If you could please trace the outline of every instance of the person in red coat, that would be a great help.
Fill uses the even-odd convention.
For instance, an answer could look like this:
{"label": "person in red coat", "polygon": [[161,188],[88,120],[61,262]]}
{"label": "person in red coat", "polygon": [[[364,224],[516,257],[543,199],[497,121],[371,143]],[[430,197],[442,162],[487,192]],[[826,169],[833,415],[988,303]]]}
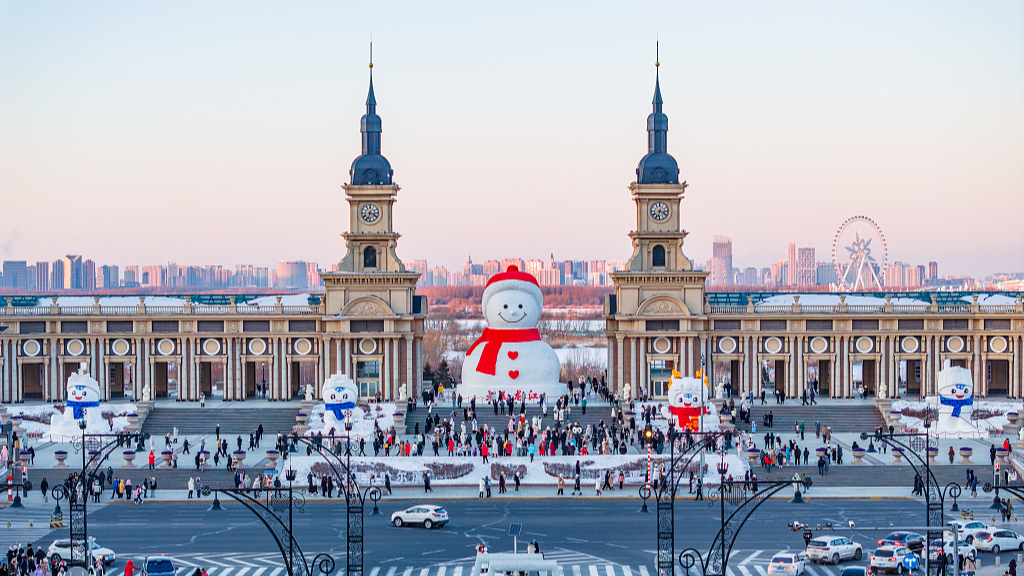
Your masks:
{"label": "person in red coat", "polygon": [[148,457],[149,469],[153,470],[155,466],[155,455],[154,451],[151,450]]}

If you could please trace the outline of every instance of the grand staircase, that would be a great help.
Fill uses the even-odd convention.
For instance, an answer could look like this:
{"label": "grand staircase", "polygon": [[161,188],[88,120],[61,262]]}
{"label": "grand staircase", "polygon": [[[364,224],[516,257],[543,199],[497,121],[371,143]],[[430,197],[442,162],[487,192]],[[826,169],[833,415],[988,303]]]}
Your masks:
{"label": "grand staircase", "polygon": [[[834,433],[848,433],[873,432],[876,427],[885,425],[878,408],[871,404],[856,403],[801,406],[798,398],[795,403],[789,399],[785,405],[776,404],[770,398],[767,405],[760,405],[755,399],[755,405],[751,407],[751,422],[756,423],[758,434],[763,434],[764,430],[762,415],[770,411],[773,415],[773,429],[777,431],[792,431],[796,422],[803,423],[807,434],[813,434],[815,422],[819,422],[824,426],[829,426]],[[752,427],[748,424],[740,424],[740,428],[749,432]]]}
{"label": "grand staircase", "polygon": [[[611,406],[606,404],[597,405],[589,404],[584,415],[581,407],[573,404],[570,417],[570,423],[580,422],[584,428],[589,425],[594,426],[603,420],[606,425],[611,425]],[[507,412],[495,414],[492,406],[488,404],[477,404],[476,416],[478,424],[503,430],[507,426],[510,417]],[[424,426],[427,415],[427,409],[421,406],[406,415],[406,433],[411,434],[416,432],[418,423],[420,433],[424,430]],[[435,407],[432,413],[438,415],[442,421],[450,418],[453,408],[448,404],[440,407]],[[539,407],[535,404],[527,406],[525,414],[528,419],[536,415],[543,415]],[[554,424],[554,409],[549,404],[547,414],[543,421],[545,426]],[[464,420],[463,408],[468,408],[468,403],[464,403],[462,408],[454,408],[456,415],[456,427]],[[521,411],[517,403],[513,414],[517,417]],[[641,420],[637,418],[637,426],[641,425]],[[628,414],[624,423],[628,424]]]}
{"label": "grand staircase", "polygon": [[264,430],[264,436],[275,436],[278,432],[290,434],[296,423],[296,415],[299,411],[299,404],[285,403],[278,406],[266,405],[256,408],[201,408],[197,406],[193,409],[155,407],[149,414],[142,427],[142,432],[147,432],[158,438],[162,438],[166,433],[172,433],[177,426],[179,437],[185,435],[214,434],[217,424],[221,426],[221,435],[227,437],[242,435],[244,439],[262,423]]}

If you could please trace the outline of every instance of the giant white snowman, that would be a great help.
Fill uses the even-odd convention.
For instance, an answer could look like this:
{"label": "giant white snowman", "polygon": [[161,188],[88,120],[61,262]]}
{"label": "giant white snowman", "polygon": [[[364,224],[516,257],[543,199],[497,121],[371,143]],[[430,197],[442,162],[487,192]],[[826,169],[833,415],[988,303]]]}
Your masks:
{"label": "giant white snowman", "polygon": [[84,362],[78,372],[69,377],[66,389],[66,399],[65,408],[61,416],[55,415],[51,417],[51,423],[50,434],[53,441],[60,441],[60,437],[67,436],[82,436],[82,431],[79,426],[80,421],[85,421],[88,428],[96,428],[100,427],[98,419],[101,415],[99,410],[100,394],[98,382],[87,374]]}
{"label": "giant white snowman", "polygon": [[492,276],[487,283],[482,299],[482,309],[487,325],[481,337],[469,348],[463,367],[459,393],[465,398],[491,399],[500,392],[529,401],[535,401],[543,394],[552,401],[565,392],[566,386],[559,382],[560,364],[557,356],[550,346],[541,340],[538,325],[543,309],[543,295],[535,277],[513,265],[504,272]]}
{"label": "giant white snowman", "polygon": [[977,428],[971,423],[971,416],[974,402],[972,373],[968,370],[961,367],[947,366],[937,374],[936,381],[939,394],[936,401],[938,414],[936,425],[936,432],[954,433],[977,432]]}
{"label": "giant white snowman", "polygon": [[673,369],[670,387],[668,393],[668,405],[662,407],[662,413],[669,422],[673,422],[680,428],[686,428],[692,431],[705,431],[718,429],[717,419],[714,415],[714,405],[707,401],[707,397],[702,380],[698,378],[683,377]]}

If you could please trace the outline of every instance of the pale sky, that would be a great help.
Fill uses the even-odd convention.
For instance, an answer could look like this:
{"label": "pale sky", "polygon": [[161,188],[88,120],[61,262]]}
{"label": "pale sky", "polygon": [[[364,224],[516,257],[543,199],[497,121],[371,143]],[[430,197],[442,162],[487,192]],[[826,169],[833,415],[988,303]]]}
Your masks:
{"label": "pale sky", "polygon": [[862,213],[882,225],[890,258],[919,265],[937,259],[942,275],[1024,271],[1024,3],[1017,0],[976,2],[470,2],[38,2],[1,0],[0,22],[0,258],[37,261],[77,252],[102,264],[260,264],[301,259],[327,265],[343,258],[347,208],[341,187],[360,148],[359,125],[367,92],[367,42],[374,41],[374,84],[383,127],[383,149],[402,188],[395,215],[400,257],[459,268],[470,251],[475,261],[503,257],[626,260],[636,214],[627,188],[646,149],[645,124],[654,87],[655,39],[660,38],[662,91],[670,120],[669,147],[689,185],[681,225],[690,232],[684,251],[699,264],[709,257],[713,234],[733,237],[735,265],[764,267],[785,256],[787,241],[817,247],[819,260],[827,260],[833,235],[845,218]]}

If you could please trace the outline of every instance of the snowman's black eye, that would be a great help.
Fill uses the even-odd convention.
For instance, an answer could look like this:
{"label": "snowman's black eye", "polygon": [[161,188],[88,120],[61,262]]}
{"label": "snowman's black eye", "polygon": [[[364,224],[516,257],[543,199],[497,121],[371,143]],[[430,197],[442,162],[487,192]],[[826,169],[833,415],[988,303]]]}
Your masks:
{"label": "snowman's black eye", "polygon": [[519,309],[522,309],[523,307],[523,306],[521,303],[519,306]]}
{"label": "snowman's black eye", "polygon": [[505,306],[504,304],[504,309],[507,309],[508,307],[507,303]]}

